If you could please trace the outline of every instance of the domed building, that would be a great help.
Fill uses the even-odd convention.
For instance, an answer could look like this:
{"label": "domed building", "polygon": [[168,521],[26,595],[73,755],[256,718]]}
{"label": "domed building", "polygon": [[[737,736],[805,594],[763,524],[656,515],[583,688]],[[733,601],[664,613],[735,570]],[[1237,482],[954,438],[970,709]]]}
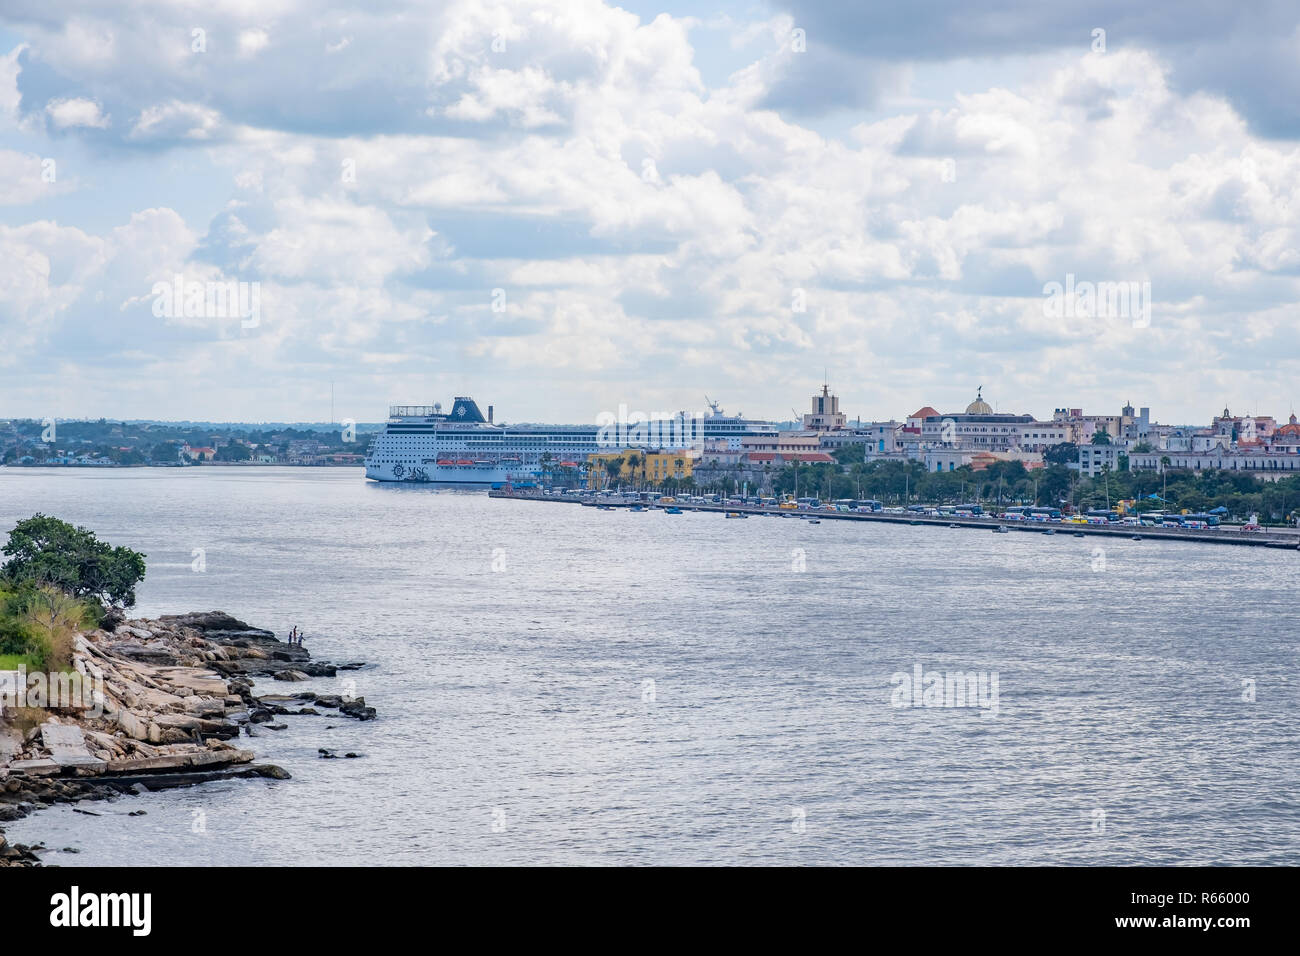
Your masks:
{"label": "domed building", "polygon": [[982,386],[977,389],[977,396],[976,400],[967,406],[965,414],[969,416],[985,416],[994,414],[994,409],[986,402],[982,398]]}
{"label": "domed building", "polygon": [[1288,451],[1295,452],[1300,449],[1300,422],[1297,422],[1297,416],[1292,412],[1288,423],[1277,428],[1273,433],[1271,443],[1272,447],[1280,451]]}
{"label": "domed building", "polygon": [[[940,415],[928,408],[923,410],[932,413],[925,416],[921,428],[922,443],[927,446],[999,453],[1023,452],[1036,453],[1067,440],[1067,427],[1059,422],[1039,422],[1032,416],[996,412],[990,404],[983,399],[981,386],[975,400],[968,405],[963,413]],[[946,467],[951,468],[954,462],[950,461]]]}

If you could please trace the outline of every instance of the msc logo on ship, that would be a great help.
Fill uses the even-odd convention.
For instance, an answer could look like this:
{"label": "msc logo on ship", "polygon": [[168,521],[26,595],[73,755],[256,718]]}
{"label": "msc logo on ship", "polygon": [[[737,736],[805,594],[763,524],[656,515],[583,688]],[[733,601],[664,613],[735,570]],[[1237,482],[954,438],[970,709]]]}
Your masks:
{"label": "msc logo on ship", "polygon": [[395,477],[401,478],[405,471],[405,465],[398,463],[394,465],[392,470]]}
{"label": "msc logo on ship", "polygon": [[465,406],[457,405],[454,411],[455,416],[463,417],[465,413]]}

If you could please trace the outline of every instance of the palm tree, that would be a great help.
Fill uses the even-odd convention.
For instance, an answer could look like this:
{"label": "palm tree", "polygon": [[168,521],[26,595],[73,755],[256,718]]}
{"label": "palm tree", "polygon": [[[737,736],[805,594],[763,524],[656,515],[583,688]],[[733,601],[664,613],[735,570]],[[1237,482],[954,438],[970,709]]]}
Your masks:
{"label": "palm tree", "polygon": [[[643,459],[634,453],[628,456],[627,461],[629,472],[634,481],[636,480],[636,469],[643,464]],[[641,482],[637,482],[638,486]]]}
{"label": "palm tree", "polygon": [[604,467],[607,477],[606,488],[618,479],[621,473],[623,463],[621,458],[609,458],[604,463]]}

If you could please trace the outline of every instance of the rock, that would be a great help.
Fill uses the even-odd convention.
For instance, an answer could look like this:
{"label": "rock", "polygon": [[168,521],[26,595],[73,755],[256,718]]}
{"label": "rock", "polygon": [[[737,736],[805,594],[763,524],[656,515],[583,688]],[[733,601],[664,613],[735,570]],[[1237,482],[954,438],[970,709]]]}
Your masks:
{"label": "rock", "polygon": [[164,615],[159,620],[175,628],[188,627],[200,632],[208,641],[230,636],[262,637],[274,639],[273,632],[254,628],[224,612],[217,611],[195,612],[179,615]]}
{"label": "rock", "polygon": [[231,748],[226,750],[185,752],[150,758],[116,761],[109,764],[109,771],[115,774],[137,774],[187,770],[203,767],[210,767],[251,762],[253,755],[250,751]]}
{"label": "rock", "polygon": [[182,706],[187,713],[205,717],[220,717],[224,715],[226,708],[224,699],[195,695],[184,699]]}
{"label": "rock", "polygon": [[254,775],[272,779],[282,780],[291,779],[291,775],[284,769],[274,765],[259,765],[261,766],[250,767],[248,775]]}
{"label": "rock", "polygon": [[123,708],[117,714],[117,723],[127,735],[136,740],[149,740],[148,730],[148,724],[132,712]]}
{"label": "rock", "polygon": [[21,772],[31,775],[49,775],[58,774],[62,768],[54,760],[47,758],[35,758],[10,762],[9,768],[10,772]]}
{"label": "rock", "polygon": [[227,682],[213,671],[199,670],[191,668],[178,668],[174,670],[166,669],[159,672],[159,676],[175,688],[186,689],[198,694],[210,697],[224,697],[228,689]]}
{"label": "rock", "polygon": [[280,681],[288,681],[295,682],[309,680],[309,675],[301,671],[291,669],[278,671],[272,675],[274,679]]}
{"label": "rock", "polygon": [[377,714],[375,708],[366,706],[364,697],[344,701],[339,708],[341,714],[364,721],[376,718]]}
{"label": "rock", "polygon": [[111,651],[114,655],[143,663],[163,665],[181,665],[181,658],[170,648],[162,644],[148,645],[133,643],[119,642],[110,646]]}
{"label": "rock", "polygon": [[342,704],[342,698],[338,695],[322,695],[315,698],[315,705],[323,707],[337,709]]}

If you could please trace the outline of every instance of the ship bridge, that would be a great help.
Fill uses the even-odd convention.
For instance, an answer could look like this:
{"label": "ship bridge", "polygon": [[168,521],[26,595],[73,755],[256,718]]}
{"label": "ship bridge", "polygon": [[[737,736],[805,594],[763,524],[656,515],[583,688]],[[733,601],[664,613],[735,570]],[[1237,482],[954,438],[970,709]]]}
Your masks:
{"label": "ship bridge", "polygon": [[442,414],[439,405],[397,405],[389,408],[389,418],[427,418]]}

